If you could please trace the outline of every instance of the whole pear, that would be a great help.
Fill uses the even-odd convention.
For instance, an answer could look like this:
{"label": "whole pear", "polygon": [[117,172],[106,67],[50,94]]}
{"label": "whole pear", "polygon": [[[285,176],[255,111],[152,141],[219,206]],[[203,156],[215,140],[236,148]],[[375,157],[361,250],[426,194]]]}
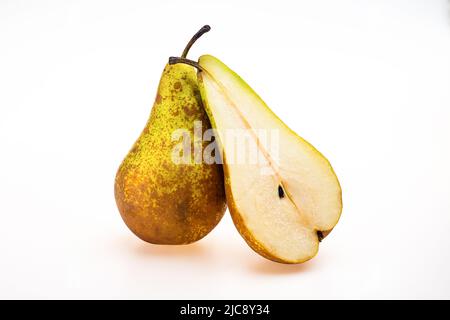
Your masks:
{"label": "whole pear", "polygon": [[[189,163],[177,163],[172,156],[180,142],[173,138],[173,133],[181,129],[190,134],[191,141],[195,141],[194,132],[195,122],[201,123],[201,135],[212,127],[202,105],[196,72],[192,66],[178,64],[176,65],[166,65],[162,74],[154,105],[149,119],[142,133],[120,166],[115,179],[115,199],[122,218],[130,230],[143,240],[155,244],[187,244],[197,241],[209,233],[221,220],[226,208],[222,166],[216,163],[208,164],[203,161],[194,161],[195,153],[190,154]],[[205,25],[190,41],[182,55],[185,56],[193,42],[210,29]],[[200,139],[202,150],[212,142]]]}

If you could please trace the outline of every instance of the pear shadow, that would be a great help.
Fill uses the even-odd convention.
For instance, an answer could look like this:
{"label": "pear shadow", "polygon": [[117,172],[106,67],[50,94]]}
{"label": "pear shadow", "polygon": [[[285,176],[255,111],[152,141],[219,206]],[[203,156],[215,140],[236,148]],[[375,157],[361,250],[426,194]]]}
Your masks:
{"label": "pear shadow", "polygon": [[180,245],[167,245],[153,244],[142,241],[136,245],[134,251],[137,255],[142,256],[157,256],[190,257],[202,257],[207,255],[208,251],[205,246],[198,242],[190,244]]}
{"label": "pear shadow", "polygon": [[300,273],[305,273],[310,272],[318,269],[320,263],[315,259],[319,259],[317,257],[312,260],[299,264],[286,264],[275,262],[270,260],[260,259],[258,261],[254,261],[250,267],[253,272],[264,275],[284,275]]}
{"label": "pear shadow", "polygon": [[131,239],[128,237],[119,240],[123,249],[128,251],[137,256],[142,258],[155,257],[159,257],[188,258],[186,257],[198,258],[207,256],[209,251],[206,245],[205,245],[200,241],[191,244],[177,245],[172,245],[154,244],[146,242],[140,239]]}
{"label": "pear shadow", "polygon": [[170,260],[183,260],[188,259],[201,262],[205,264],[214,264],[214,252],[220,251],[222,255],[226,255],[236,261],[240,261],[240,266],[234,264],[235,267],[244,271],[265,276],[276,275],[284,275],[305,273],[320,270],[320,257],[316,257],[311,260],[301,264],[285,264],[272,261],[264,258],[243,245],[242,246],[237,243],[230,244],[222,241],[211,244],[201,240],[191,244],[181,245],[167,245],[151,244],[137,238],[129,236],[130,237],[122,237],[117,240],[119,247],[137,257],[143,259],[162,258]]}

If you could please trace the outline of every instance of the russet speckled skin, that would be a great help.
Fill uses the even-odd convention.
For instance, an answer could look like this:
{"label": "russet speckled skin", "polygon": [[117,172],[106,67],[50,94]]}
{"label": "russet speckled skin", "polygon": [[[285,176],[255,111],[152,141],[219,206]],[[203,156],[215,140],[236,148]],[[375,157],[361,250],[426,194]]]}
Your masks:
{"label": "russet speckled skin", "polygon": [[[208,130],[211,126],[202,104],[197,82],[196,72],[193,67],[181,64],[166,65],[161,78],[154,106],[146,127],[121,165],[117,173],[115,183],[115,197],[122,218],[131,231],[144,241],[157,244],[187,244],[199,240],[209,233],[221,219],[226,209],[222,166],[217,164],[208,165],[203,162],[199,164],[175,164],[172,160],[172,149],[181,141],[172,141],[172,133],[179,128],[186,129],[191,133],[191,138],[193,142],[194,121],[202,121],[202,131]],[[210,143],[204,141],[203,148]]]}

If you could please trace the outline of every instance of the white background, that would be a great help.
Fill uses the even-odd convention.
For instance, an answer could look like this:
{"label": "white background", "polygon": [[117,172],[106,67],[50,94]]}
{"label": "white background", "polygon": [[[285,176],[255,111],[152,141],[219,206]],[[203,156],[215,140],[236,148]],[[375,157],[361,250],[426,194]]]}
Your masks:
{"label": "white background", "polygon": [[[444,0],[402,1],[193,1],[0,1],[0,298],[403,298],[450,298],[450,3]],[[147,121],[162,70],[169,56],[180,54],[188,38],[206,22],[214,29],[194,46],[189,56],[195,60],[202,53],[214,54],[239,73],[292,129],[311,142],[329,158],[342,183],[344,208],[340,223],[322,244],[317,258],[302,265],[281,265],[263,259],[248,248],[235,229],[228,214],[211,234],[194,245],[176,247],[154,246],[138,240],[124,225],[115,206],[113,186],[116,169]]]}

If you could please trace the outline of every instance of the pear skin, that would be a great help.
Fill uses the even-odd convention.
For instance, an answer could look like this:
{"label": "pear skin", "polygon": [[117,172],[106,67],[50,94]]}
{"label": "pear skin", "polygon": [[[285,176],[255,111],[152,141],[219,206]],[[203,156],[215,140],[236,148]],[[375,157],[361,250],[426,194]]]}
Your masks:
{"label": "pear skin", "polygon": [[[179,129],[186,129],[191,135],[191,141],[194,141],[194,121],[202,121],[202,135],[211,126],[201,101],[195,69],[189,65],[166,65],[162,74],[153,109],[145,128],[131,150],[123,161],[117,173],[115,181],[115,198],[121,215],[128,228],[142,240],[156,244],[186,244],[194,242],[206,236],[218,223],[224,214],[226,208],[222,166],[218,164],[195,163],[192,152],[190,164],[175,163],[172,158],[173,150],[180,142],[172,139],[172,133]],[[202,150],[211,142],[201,140]]]}

